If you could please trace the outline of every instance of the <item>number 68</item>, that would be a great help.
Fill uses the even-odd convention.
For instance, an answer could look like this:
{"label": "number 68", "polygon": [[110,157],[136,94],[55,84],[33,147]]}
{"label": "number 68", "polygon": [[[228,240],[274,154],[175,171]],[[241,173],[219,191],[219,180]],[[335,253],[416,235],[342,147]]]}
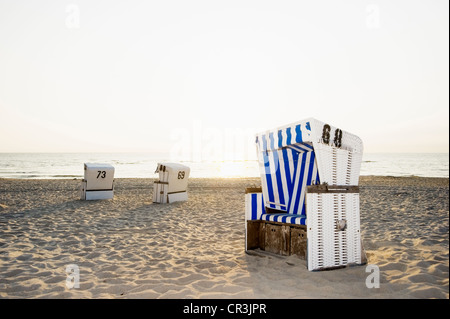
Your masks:
{"label": "number 68", "polygon": [[[322,139],[325,144],[329,144],[330,142],[330,133],[331,129],[330,125],[326,124],[323,126]],[[335,131],[334,139],[333,142],[336,147],[340,148],[342,145],[342,130],[337,128]]]}

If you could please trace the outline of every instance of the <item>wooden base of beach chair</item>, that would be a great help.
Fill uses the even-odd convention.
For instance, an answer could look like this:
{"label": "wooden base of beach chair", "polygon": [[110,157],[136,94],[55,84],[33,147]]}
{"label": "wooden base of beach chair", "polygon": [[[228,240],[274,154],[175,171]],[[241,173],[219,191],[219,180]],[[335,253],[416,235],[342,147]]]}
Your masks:
{"label": "wooden base of beach chair", "polygon": [[306,259],[307,239],[305,226],[301,225],[290,224],[257,220],[247,220],[247,238],[246,251],[258,249],[267,252],[283,256],[297,255],[300,259]]}
{"label": "wooden base of beach chair", "polygon": [[[247,220],[246,251],[247,254],[261,256],[265,255],[281,257],[295,255],[301,259],[307,260],[307,230],[306,226],[274,222],[270,222],[259,220]],[[322,268],[315,270],[330,270],[352,266],[367,265],[367,256],[361,239],[361,263],[354,263],[332,267]]]}

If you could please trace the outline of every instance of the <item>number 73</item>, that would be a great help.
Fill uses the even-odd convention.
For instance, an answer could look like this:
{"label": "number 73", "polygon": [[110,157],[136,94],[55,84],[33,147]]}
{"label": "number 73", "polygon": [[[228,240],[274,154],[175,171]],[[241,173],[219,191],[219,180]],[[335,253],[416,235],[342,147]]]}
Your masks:
{"label": "number 73", "polygon": [[104,178],[106,177],[106,171],[98,171],[97,180],[99,177]]}

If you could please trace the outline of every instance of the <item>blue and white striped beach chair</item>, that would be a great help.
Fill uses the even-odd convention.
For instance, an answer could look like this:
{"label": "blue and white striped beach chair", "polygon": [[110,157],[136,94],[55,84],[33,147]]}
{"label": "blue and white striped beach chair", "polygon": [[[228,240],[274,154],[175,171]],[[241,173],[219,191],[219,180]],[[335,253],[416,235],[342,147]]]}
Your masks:
{"label": "blue and white striped beach chair", "polygon": [[[256,143],[261,181],[261,193],[255,192],[246,194],[246,211],[247,236],[259,226],[248,226],[251,222],[258,221],[261,228],[268,224],[277,225],[281,227],[289,226],[293,229],[306,229],[307,221],[307,211],[306,194],[309,186],[323,184],[329,185],[352,186],[358,185],[360,168],[362,159],[363,145],[359,137],[329,124],[311,118],[256,134]],[[277,242],[274,250],[267,238],[271,234],[260,230],[259,244],[252,240],[248,241],[247,250],[256,246],[286,255],[293,254],[292,247],[298,245],[287,235],[288,229],[281,230],[280,234],[286,238],[281,238],[281,244]],[[256,202],[252,196],[259,196]],[[254,207],[252,203],[257,203],[259,207]],[[271,228],[271,232],[279,231]]]}

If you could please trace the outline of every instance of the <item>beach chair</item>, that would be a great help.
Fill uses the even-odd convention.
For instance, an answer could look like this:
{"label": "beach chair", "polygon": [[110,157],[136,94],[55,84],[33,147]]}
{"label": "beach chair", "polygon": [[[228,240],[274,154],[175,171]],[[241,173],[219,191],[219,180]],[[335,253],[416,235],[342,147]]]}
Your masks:
{"label": "beach chair", "polygon": [[84,178],[81,182],[81,200],[91,200],[112,199],[114,194],[114,167],[108,164],[90,163],[84,163]]}
{"label": "beach chair", "polygon": [[181,201],[187,201],[188,199],[187,188],[190,171],[190,167],[177,163],[158,163],[155,173],[159,173],[159,180],[154,182],[153,191],[153,203],[171,203]]}
{"label": "beach chair", "polygon": [[332,125],[311,118],[256,134],[256,144],[261,180],[261,189],[246,190],[246,251],[258,249],[268,252],[286,256],[295,255],[308,260],[308,270],[316,270],[338,267],[353,263],[362,264],[359,216],[359,175],[362,158],[363,144],[359,137]]}

